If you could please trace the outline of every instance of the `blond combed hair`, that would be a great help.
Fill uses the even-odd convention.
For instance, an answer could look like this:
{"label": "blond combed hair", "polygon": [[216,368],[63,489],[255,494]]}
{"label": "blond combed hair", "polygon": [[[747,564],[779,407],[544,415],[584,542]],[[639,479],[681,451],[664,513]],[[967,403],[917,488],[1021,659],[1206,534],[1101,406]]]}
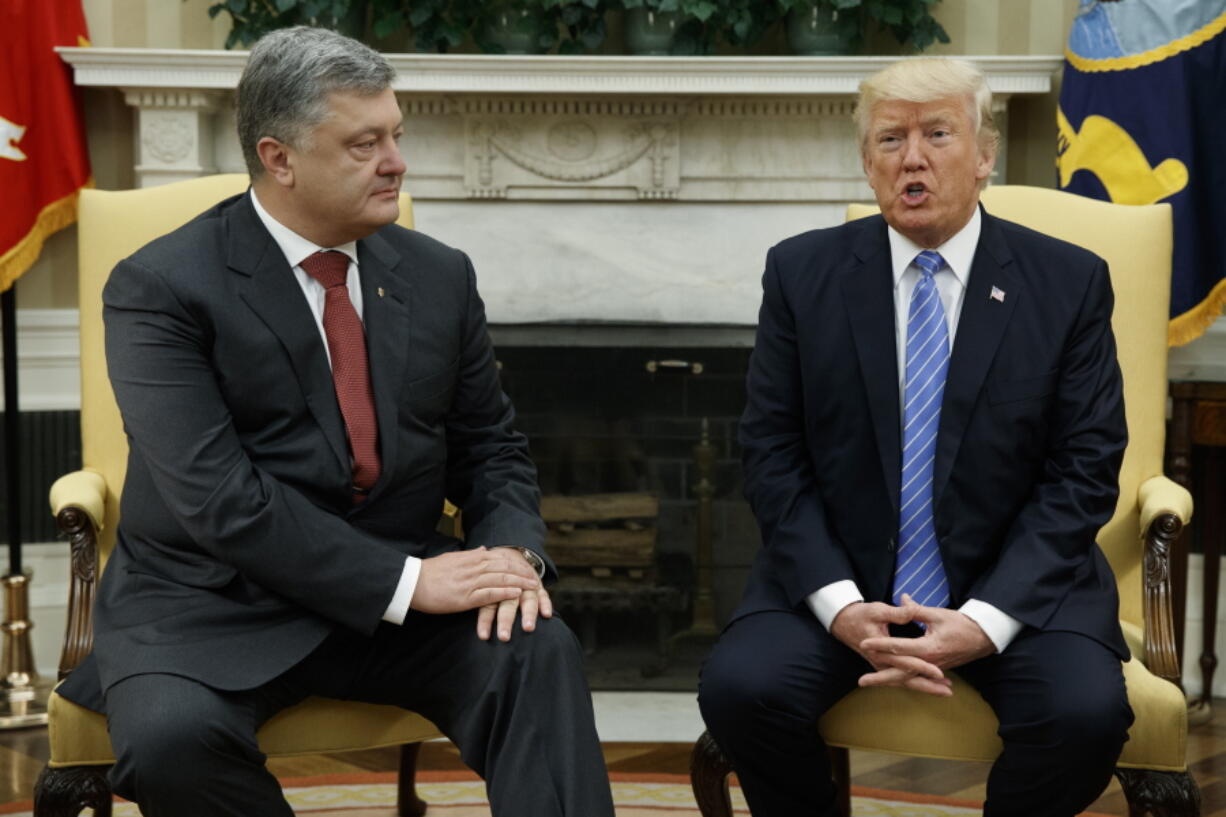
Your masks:
{"label": "blond combed hair", "polygon": [[861,151],[865,148],[874,107],[880,102],[894,100],[923,103],[951,97],[962,97],[967,99],[981,150],[995,156],[1000,137],[992,111],[992,93],[981,70],[969,61],[940,57],[916,57],[899,61],[864,79],[859,86],[859,95],[853,117],[856,124]]}

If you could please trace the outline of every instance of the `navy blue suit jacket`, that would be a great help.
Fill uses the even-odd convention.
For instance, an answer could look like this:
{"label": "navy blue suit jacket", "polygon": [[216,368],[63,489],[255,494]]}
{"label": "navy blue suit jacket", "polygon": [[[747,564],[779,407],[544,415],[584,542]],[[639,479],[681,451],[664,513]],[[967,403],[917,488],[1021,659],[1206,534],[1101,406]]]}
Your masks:
{"label": "navy blue suit jacket", "polygon": [[[1032,629],[1082,632],[1128,658],[1119,625],[1116,581],[1094,537],[1114,511],[1126,435],[1121,378],[1111,326],[1113,296],[1106,262],[1083,249],[985,214],[954,342],[942,407],[934,472],[935,525],[955,609],[971,597],[990,603]],[[877,216],[787,239],[768,252],[758,333],[747,379],[748,401],[740,428],[747,494],[764,538],[736,618],[759,611],[804,609],[806,596],[833,581],[853,579],[870,602],[890,600],[898,529],[901,436],[893,277],[885,220]],[[1005,293],[1003,300],[990,297],[993,286]]]}

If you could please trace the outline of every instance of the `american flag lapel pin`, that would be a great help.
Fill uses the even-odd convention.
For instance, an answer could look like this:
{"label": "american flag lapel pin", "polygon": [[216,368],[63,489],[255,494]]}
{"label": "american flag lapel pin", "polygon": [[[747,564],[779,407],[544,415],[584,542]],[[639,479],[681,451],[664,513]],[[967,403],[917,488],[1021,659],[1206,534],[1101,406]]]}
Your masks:
{"label": "american flag lapel pin", "polygon": [[992,286],[990,293],[990,299],[1003,303],[1005,299],[1005,292],[996,286]]}

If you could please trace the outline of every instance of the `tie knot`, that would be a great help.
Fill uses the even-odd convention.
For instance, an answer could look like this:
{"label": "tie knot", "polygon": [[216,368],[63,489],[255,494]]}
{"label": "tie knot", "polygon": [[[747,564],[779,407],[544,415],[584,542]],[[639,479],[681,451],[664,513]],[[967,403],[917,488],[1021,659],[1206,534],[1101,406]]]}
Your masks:
{"label": "tie knot", "polygon": [[346,284],[349,259],[344,253],[333,251],[321,251],[315,253],[302,261],[300,267],[327,289]]}
{"label": "tie knot", "polygon": [[940,254],[934,251],[926,250],[918,254],[914,260],[914,264],[920,269],[923,275],[928,276],[932,276],[941,269],[945,261]]}

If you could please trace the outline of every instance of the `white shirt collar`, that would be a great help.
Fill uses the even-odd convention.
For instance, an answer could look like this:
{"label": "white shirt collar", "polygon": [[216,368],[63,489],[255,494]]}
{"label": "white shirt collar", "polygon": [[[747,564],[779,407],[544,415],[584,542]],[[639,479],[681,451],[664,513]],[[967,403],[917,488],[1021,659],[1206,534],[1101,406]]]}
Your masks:
{"label": "white shirt collar", "polygon": [[[935,249],[942,257],[964,289],[968,281],[972,263],[979,240],[982,223],[980,208],[976,206],[970,219],[964,227],[939,247]],[[897,287],[902,276],[912,263],[915,257],[926,248],[921,247],[896,230],[891,225],[887,229],[891,255],[894,287]]]}
{"label": "white shirt collar", "polygon": [[333,250],[344,253],[355,265],[357,264],[356,241],[351,241],[335,247],[321,247],[285,226],[268,213],[260,203],[252,186],[248,192],[256,213],[283,253],[291,267],[298,267],[303,260],[322,250]]}

